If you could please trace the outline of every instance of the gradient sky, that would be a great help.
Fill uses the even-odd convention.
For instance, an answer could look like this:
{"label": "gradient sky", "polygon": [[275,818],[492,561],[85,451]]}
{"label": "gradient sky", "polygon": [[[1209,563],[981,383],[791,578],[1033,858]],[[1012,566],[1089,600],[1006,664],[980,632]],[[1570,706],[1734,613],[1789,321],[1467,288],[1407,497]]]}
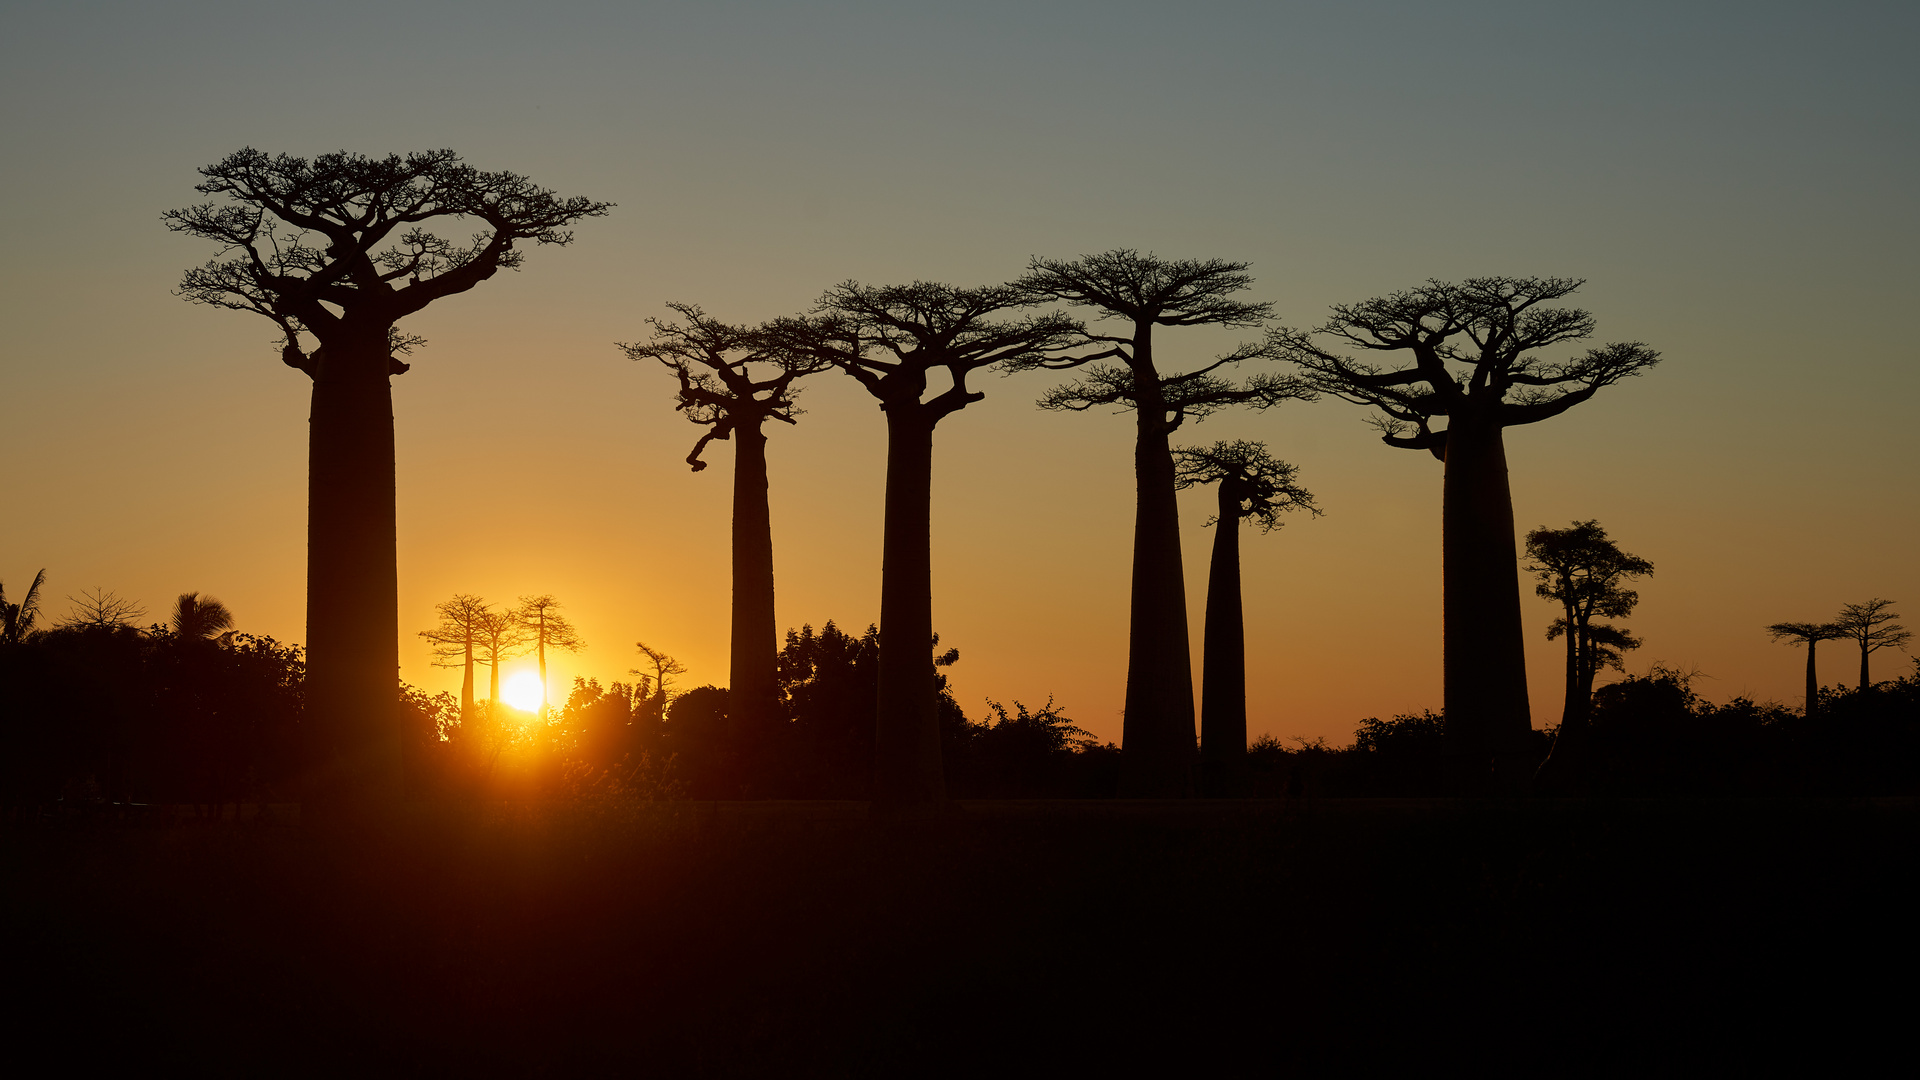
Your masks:
{"label": "gradient sky", "polygon": [[[698,432],[672,410],[672,379],[619,353],[673,299],[743,323],[800,311],[835,281],[1003,282],[1035,255],[1063,257],[1121,247],[1246,262],[1286,323],[1317,324],[1329,308],[1435,279],[1485,274],[1581,276],[1603,340],[1643,340],[1666,354],[1662,367],[1508,440],[1519,528],[1593,518],[1658,568],[1630,625],[1647,643],[1629,662],[1698,669],[1707,697],[1797,701],[1802,657],[1761,632],[1772,621],[1826,619],[1845,602],[1890,596],[1920,626],[1913,405],[1920,397],[1914,337],[1920,9],[1911,4],[1089,3],[283,4],[0,3],[1,396],[7,413],[0,579],[17,592],[45,566],[52,617],[95,585],[141,600],[156,615],[188,588],[223,598],[244,629],[303,640],[306,378],[279,363],[264,319],[183,304],[169,290],[213,249],[162,229],[159,213],[195,201],[196,169],[244,146],[303,155],[453,147],[471,163],[620,205],[555,248],[406,324],[431,342],[396,385],[403,677],[436,690],[458,686],[412,635],[451,593],[559,595],[592,647],[555,671],[624,678],[640,638],[689,664],[688,685],[726,680],[729,449],[697,476],[680,462]],[[943,422],[935,444],[935,625],[964,658],[952,672],[961,704],[1055,700],[1101,738],[1120,735],[1132,497],[1129,417],[1040,413],[1045,374],[982,381],[988,399]],[[1297,465],[1327,513],[1244,543],[1252,732],[1348,741],[1357,719],[1440,705],[1440,464],[1378,443],[1359,407],[1329,402],[1217,417],[1178,434],[1182,442],[1251,437]],[[830,374],[807,383],[800,426],[773,432],[770,453],[781,625],[877,619],[884,434],[880,412],[850,379]],[[1535,724],[1558,719],[1560,648],[1542,635],[1554,612],[1527,593]],[[1205,493],[1182,501],[1196,668],[1210,531]],[[1235,339],[1196,330],[1160,338],[1163,357],[1199,361]],[[1824,681],[1849,679],[1854,661],[1829,645]],[[1904,654],[1880,654],[1877,675],[1908,670]]]}

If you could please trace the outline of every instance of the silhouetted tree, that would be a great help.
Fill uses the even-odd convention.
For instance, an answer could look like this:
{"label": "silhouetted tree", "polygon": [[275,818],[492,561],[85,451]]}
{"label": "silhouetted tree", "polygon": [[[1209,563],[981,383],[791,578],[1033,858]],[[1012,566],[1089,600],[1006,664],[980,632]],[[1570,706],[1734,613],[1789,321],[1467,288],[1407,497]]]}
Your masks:
{"label": "silhouetted tree", "polygon": [[644,642],[636,642],[636,648],[646,659],[653,672],[650,676],[644,669],[630,669],[629,673],[638,677],[639,681],[635,688],[635,714],[654,724],[660,723],[664,718],[667,706],[673,697],[670,689],[673,677],[688,672],[684,664],[663,651],[650,647]]}
{"label": "silhouetted tree", "polygon": [[[1056,313],[1004,321],[993,317],[1028,302],[1022,291],[1003,285],[968,289],[926,282],[877,288],[849,281],[827,292],[816,306],[814,318],[782,320],[772,326],[786,347],[832,364],[856,380],[881,403],[888,432],[878,685],[873,800],[884,811],[908,805],[944,803],[934,671],[925,648],[932,637],[930,550],[930,508],[933,431],[941,420],[985,395],[967,389],[968,375],[983,368],[1060,355],[1083,331],[1077,323]],[[952,384],[928,398],[929,376],[942,370]]]}
{"label": "silhouetted tree", "polygon": [[550,595],[543,594],[535,597],[522,597],[514,615],[528,638],[536,648],[541,691],[540,717],[544,720],[548,716],[547,648],[575,653],[584,647],[584,642],[569,621],[558,613],[559,603]]}
{"label": "silhouetted tree", "polygon": [[1807,649],[1807,660],[1805,674],[1805,702],[1803,710],[1805,716],[1813,717],[1819,709],[1819,687],[1816,668],[1816,649],[1819,641],[1836,639],[1846,636],[1841,628],[1831,623],[1784,622],[1771,625],[1766,629],[1772,640],[1804,643]]}
{"label": "silhouetted tree", "polygon": [[[610,204],[562,198],[515,173],[477,171],[446,149],[376,159],[340,151],[307,159],[244,149],[204,169],[196,191],[218,199],[163,215],[167,228],[219,244],[221,257],[186,272],[179,293],[189,301],[260,314],[282,333],[281,359],[313,380],[309,451],[308,702],[316,797],[330,799],[388,798],[398,792],[399,747],[394,438],[390,378],[409,369],[397,357],[422,341],[396,330],[397,322],[522,262],[515,244],[558,245],[571,241],[568,225],[606,212]],[[425,224],[436,219],[472,219],[482,229],[467,244],[436,235]]]}
{"label": "silhouetted tree", "polygon": [[1154,352],[1154,328],[1205,325],[1257,327],[1270,317],[1271,305],[1229,299],[1252,284],[1244,263],[1215,260],[1166,260],[1126,248],[1069,261],[1034,258],[1016,286],[1030,300],[1090,307],[1125,325],[1122,333],[1088,338],[1107,348],[1075,357],[1039,356],[1024,358],[1011,367],[1062,369],[1091,364],[1077,382],[1055,388],[1038,401],[1043,409],[1077,411],[1112,405],[1135,412],[1136,519],[1133,551],[1128,671],[1123,724],[1121,794],[1132,796],[1189,795],[1195,733],[1191,664],[1173,461],[1168,437],[1188,419],[1198,420],[1227,405],[1249,403],[1268,405],[1306,393],[1299,380],[1263,375],[1239,384],[1218,373],[1226,366],[1269,355],[1265,344],[1245,344],[1197,369],[1167,375]]}
{"label": "silhouetted tree", "polygon": [[489,707],[497,721],[500,708],[499,693],[501,664],[524,653],[529,643],[529,636],[523,624],[511,613],[485,610],[476,618],[474,644],[476,661],[490,668]]}
{"label": "silhouetted tree", "polygon": [[1623,671],[1622,651],[1637,648],[1642,643],[1620,627],[1593,621],[1597,618],[1625,618],[1638,603],[1638,594],[1623,583],[1653,573],[1653,563],[1622,551],[1593,519],[1563,529],[1535,528],[1525,536],[1526,569],[1537,574],[1536,595],[1560,604],[1564,613],[1549,626],[1547,639],[1566,638],[1563,713],[1553,746],[1540,768],[1540,778],[1549,785],[1576,782],[1585,752],[1594,681],[1603,666]]}
{"label": "silhouetted tree", "polygon": [[490,610],[483,598],[469,594],[456,594],[453,598],[436,606],[442,621],[436,628],[418,632],[431,643],[434,666],[450,667],[458,665],[462,668],[463,678],[460,699],[460,717],[464,721],[472,716],[475,698],[473,670],[476,652],[482,635],[482,625]]}
{"label": "silhouetted tree", "polygon": [[[1487,277],[1454,284],[1435,281],[1414,289],[1333,309],[1333,316],[1314,332],[1284,328],[1270,332],[1271,348],[1300,367],[1315,390],[1382,411],[1375,423],[1390,446],[1428,451],[1443,463],[1444,713],[1462,785],[1473,790],[1491,783],[1511,791],[1525,786],[1533,767],[1512,505],[1504,443],[1505,429],[1551,418],[1592,397],[1600,388],[1643,372],[1658,362],[1659,354],[1640,343],[1611,343],[1562,362],[1544,360],[1536,351],[1591,336],[1595,322],[1586,311],[1542,306],[1573,293],[1582,282],[1573,279]],[[1343,355],[1317,343],[1318,335],[1333,339],[1333,347],[1406,355],[1408,366],[1390,369]]]}
{"label": "silhouetted tree", "polygon": [[1204,794],[1214,797],[1242,794],[1238,782],[1247,746],[1245,640],[1241,590],[1238,529],[1242,519],[1252,519],[1265,533],[1281,525],[1280,514],[1303,508],[1318,516],[1311,494],[1295,483],[1296,467],[1272,457],[1261,442],[1223,441],[1208,447],[1184,447],[1173,449],[1176,488],[1216,484],[1217,514],[1207,523],[1217,525],[1210,565],[1204,629],[1201,740]]}
{"label": "silhouetted tree", "polygon": [[1889,609],[1896,601],[1875,598],[1863,603],[1845,605],[1832,625],[1840,631],[1838,636],[1854,641],[1861,650],[1859,688],[1864,690],[1872,685],[1869,675],[1869,660],[1872,653],[1887,647],[1903,647],[1911,638],[1911,633],[1892,620],[1899,616]]}
{"label": "silhouetted tree", "polygon": [[[707,467],[700,455],[711,439],[731,440],[735,446],[732,509],[732,604],[728,709],[732,743],[744,753],[764,744],[781,719],[775,673],[778,644],[764,423],[769,419],[795,424],[795,380],[829,366],[815,355],[782,346],[781,339],[755,328],[725,324],[707,317],[697,305],[668,304],[686,320],[684,324],[648,319],[656,332],[649,343],[622,345],[630,359],[656,359],[674,373],[679,385],[677,409],[706,429],[686,459],[697,473]],[[751,774],[756,763],[742,762]]]}
{"label": "silhouetted tree", "polygon": [[878,628],[870,625],[862,636],[847,635],[830,620],[817,633],[809,624],[787,632],[778,660],[777,677],[787,715],[791,717],[793,749],[784,768],[786,789],[803,798],[866,798],[871,792],[880,642]]}
{"label": "silhouetted tree", "polygon": [[1589,709],[1594,678],[1603,667],[1623,671],[1620,650],[1637,648],[1641,643],[1622,630],[1593,621],[1597,618],[1625,618],[1637,606],[1638,594],[1623,583],[1653,573],[1653,563],[1622,551],[1593,519],[1562,529],[1536,528],[1525,535],[1526,570],[1537,575],[1536,595],[1561,604],[1563,613],[1548,629],[1549,641],[1566,636],[1565,687],[1562,724],[1583,723]]}
{"label": "silhouetted tree", "polygon": [[92,592],[83,592],[80,597],[67,597],[74,606],[67,617],[59,624],[59,628],[108,630],[131,629],[146,613],[144,606],[135,601],[120,597],[112,591],[96,587]]}
{"label": "silhouetted tree", "polygon": [[39,614],[40,592],[45,580],[45,570],[41,569],[19,602],[15,603],[6,601],[4,585],[0,583],[0,645],[17,645],[33,632]]}
{"label": "silhouetted tree", "polygon": [[202,597],[196,592],[185,592],[177,598],[170,621],[172,632],[181,639],[206,640],[233,628],[234,620],[229,608],[213,597]]}

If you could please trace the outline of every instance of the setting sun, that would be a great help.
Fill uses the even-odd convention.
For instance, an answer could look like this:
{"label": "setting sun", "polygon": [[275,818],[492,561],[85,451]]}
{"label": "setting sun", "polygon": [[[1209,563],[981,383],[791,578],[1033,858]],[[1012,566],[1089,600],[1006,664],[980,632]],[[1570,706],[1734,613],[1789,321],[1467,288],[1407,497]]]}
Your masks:
{"label": "setting sun", "polygon": [[503,686],[501,696],[506,703],[514,708],[530,712],[538,710],[542,702],[542,687],[538,674],[528,671],[514,674],[508,677]]}

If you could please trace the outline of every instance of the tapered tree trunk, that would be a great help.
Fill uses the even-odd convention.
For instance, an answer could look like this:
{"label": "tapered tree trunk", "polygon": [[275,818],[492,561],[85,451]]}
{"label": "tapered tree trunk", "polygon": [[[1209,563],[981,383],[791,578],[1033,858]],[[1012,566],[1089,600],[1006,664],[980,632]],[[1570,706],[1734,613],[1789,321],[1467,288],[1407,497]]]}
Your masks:
{"label": "tapered tree trunk", "polygon": [[377,333],[336,334],[316,356],[310,420],[307,657],[305,711],[312,798],[322,804],[383,802],[399,793],[398,652],[394,432],[385,327]]}
{"label": "tapered tree trunk", "polygon": [[1859,682],[1859,690],[1865,691],[1871,684],[1869,674],[1869,664],[1870,650],[1863,644],[1861,650]]}
{"label": "tapered tree trunk", "polygon": [[1448,754],[1461,793],[1519,793],[1526,788],[1536,763],[1526,759],[1530,720],[1516,551],[1510,489],[1501,428],[1497,423],[1468,414],[1449,417],[1443,504],[1443,553],[1444,691]]}
{"label": "tapered tree trunk", "polygon": [[1219,484],[1216,532],[1211,558],[1204,630],[1204,653],[1201,716],[1201,743],[1204,795],[1215,798],[1239,796],[1246,749],[1246,666],[1239,550],[1240,494],[1230,479]]}
{"label": "tapered tree trunk", "polygon": [[1575,614],[1569,605],[1566,610],[1568,628],[1565,635],[1566,645],[1563,712],[1561,728],[1586,716],[1586,700],[1580,696],[1581,676],[1582,628],[1575,625]]}
{"label": "tapered tree trunk", "polygon": [[1174,472],[1165,415],[1145,329],[1136,332],[1133,369],[1141,396],[1136,405],[1136,516],[1132,567],[1128,665],[1119,783],[1121,797],[1186,797],[1192,795],[1192,773],[1196,755],[1192,674]]}
{"label": "tapered tree trunk", "polygon": [[887,408],[888,450],[884,519],[883,563],[873,799],[884,810],[944,803],[946,796],[937,725],[935,675],[931,654],[932,640],[930,549],[931,450],[933,426],[917,403],[902,403]]}
{"label": "tapered tree trunk", "polygon": [[500,658],[496,656],[488,665],[490,670],[489,701],[490,709],[498,711],[500,679],[498,667]]}
{"label": "tapered tree trunk", "polygon": [[548,713],[548,695],[547,668],[545,652],[545,640],[544,617],[537,629],[537,638],[536,643],[538,668],[541,690],[540,706],[538,712],[540,719],[545,720]]}
{"label": "tapered tree trunk", "polygon": [[1565,691],[1562,720],[1546,758],[1541,761],[1533,777],[1533,792],[1544,795],[1577,795],[1585,793],[1585,774],[1593,676],[1590,660],[1591,645],[1584,625],[1575,626],[1576,616],[1572,606],[1564,608],[1569,629],[1566,634]]}
{"label": "tapered tree trunk", "polygon": [[463,676],[460,717],[463,722],[472,714],[474,703],[474,661],[471,637],[469,636],[465,644],[463,666]]}
{"label": "tapered tree trunk", "polygon": [[1818,709],[1818,687],[1815,652],[1817,644],[1816,640],[1810,638],[1806,641],[1808,650],[1805,677],[1805,697],[1804,716],[1813,717]]}
{"label": "tapered tree trunk", "polygon": [[732,744],[748,794],[764,795],[769,763],[764,757],[778,728],[779,712],[776,677],[778,647],[765,437],[758,424],[738,424],[733,433],[735,460],[733,495],[731,648],[728,705]]}

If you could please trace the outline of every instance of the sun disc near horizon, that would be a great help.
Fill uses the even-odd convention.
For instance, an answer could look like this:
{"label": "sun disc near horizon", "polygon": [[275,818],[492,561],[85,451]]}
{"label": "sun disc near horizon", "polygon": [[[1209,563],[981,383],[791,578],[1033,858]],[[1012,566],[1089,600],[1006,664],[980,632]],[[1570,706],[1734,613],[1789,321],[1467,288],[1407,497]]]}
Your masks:
{"label": "sun disc near horizon", "polygon": [[532,672],[520,672],[507,677],[501,691],[501,698],[513,708],[530,712],[538,710],[542,702],[542,686],[538,675]]}

